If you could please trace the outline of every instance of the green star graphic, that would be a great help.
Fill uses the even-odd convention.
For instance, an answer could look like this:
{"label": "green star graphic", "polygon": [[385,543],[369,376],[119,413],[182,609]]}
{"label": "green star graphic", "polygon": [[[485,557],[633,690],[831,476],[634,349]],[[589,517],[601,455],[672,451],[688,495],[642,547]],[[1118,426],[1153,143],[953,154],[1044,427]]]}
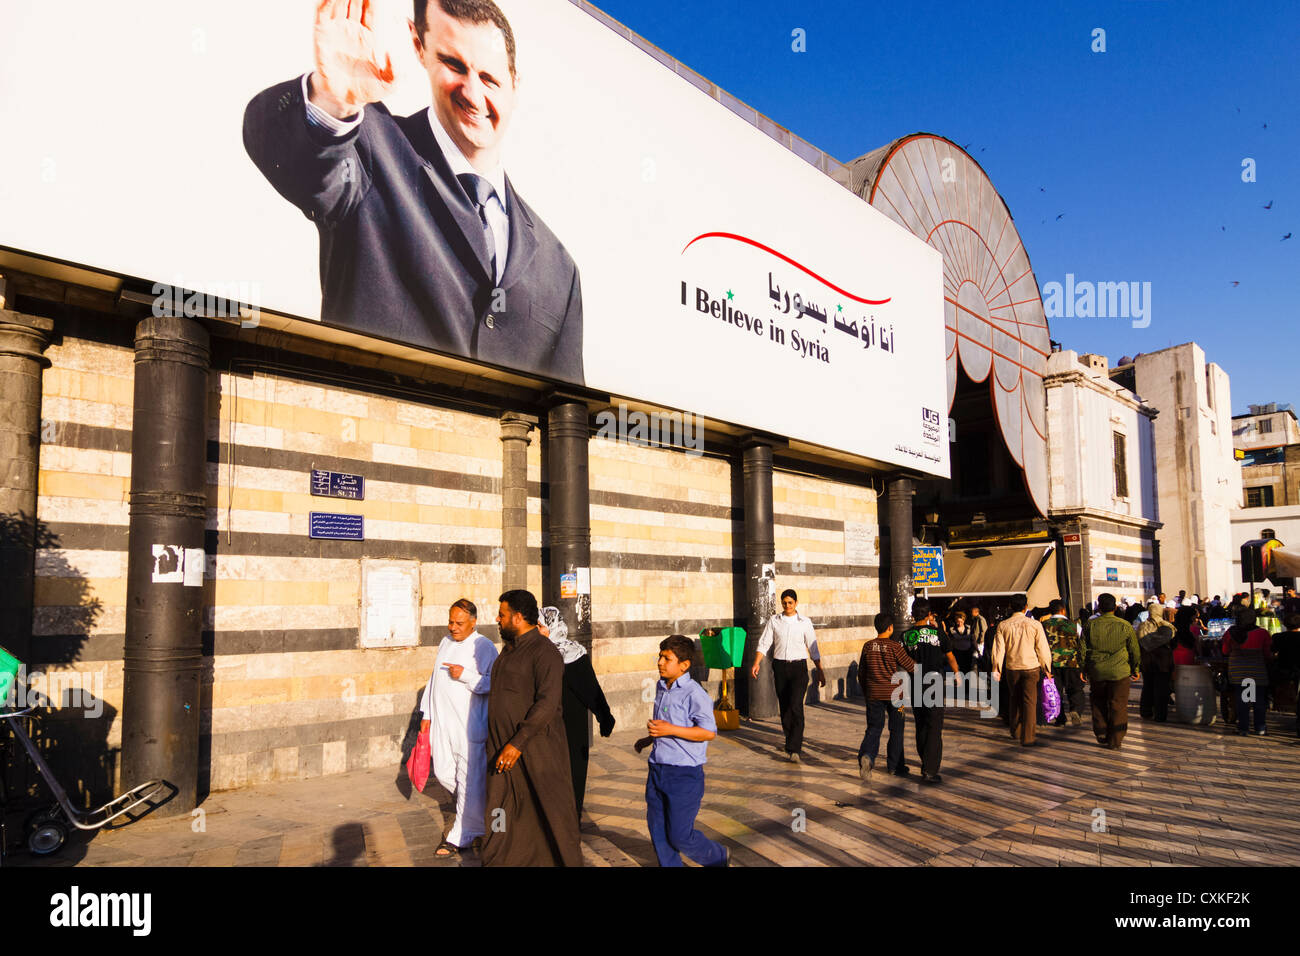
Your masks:
{"label": "green star graphic", "polygon": [[839,312],[843,312],[843,308],[842,304],[837,304],[837,311]]}
{"label": "green star graphic", "polygon": [[727,296],[728,300],[734,300],[734,293],[730,290],[727,291]]}

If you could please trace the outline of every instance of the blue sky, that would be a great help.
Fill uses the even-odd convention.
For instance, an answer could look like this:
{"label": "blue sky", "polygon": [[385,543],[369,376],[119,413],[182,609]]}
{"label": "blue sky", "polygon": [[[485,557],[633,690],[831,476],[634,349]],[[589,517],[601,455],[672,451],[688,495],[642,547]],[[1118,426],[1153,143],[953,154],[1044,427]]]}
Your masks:
{"label": "blue sky", "polygon": [[[1051,319],[1052,337],[1068,348],[1117,358],[1193,340],[1231,376],[1233,412],[1244,413],[1247,403],[1300,402],[1300,311],[1296,291],[1300,260],[1300,1],[1256,0],[1239,5],[1198,0],[1118,0],[1114,2],[918,2],[867,5],[836,0],[698,0],[687,5],[605,0],[596,5],[730,92],[844,162],[910,132],[935,132],[969,148],[1004,197],[1026,244],[1040,286],[1073,273],[1078,280],[1151,282],[1151,324],[1136,330],[1126,318]],[[805,30],[807,53],[791,51],[794,29]],[[1243,159],[1254,159],[1256,182],[1242,182]],[[1106,52],[1092,52],[1095,28],[1105,29]]]}

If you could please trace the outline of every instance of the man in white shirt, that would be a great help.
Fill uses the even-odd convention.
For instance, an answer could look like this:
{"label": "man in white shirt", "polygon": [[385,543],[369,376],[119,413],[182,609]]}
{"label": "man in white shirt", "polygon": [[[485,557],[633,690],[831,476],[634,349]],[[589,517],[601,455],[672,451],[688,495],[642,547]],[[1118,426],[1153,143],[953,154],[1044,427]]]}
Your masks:
{"label": "man in white shirt", "polygon": [[812,622],[797,612],[797,593],[792,589],[787,589],[781,594],[782,614],[770,618],[759,641],[750,676],[757,680],[761,658],[771,649],[773,674],[785,739],[785,753],[791,762],[800,762],[804,723],[803,703],[809,680],[807,661],[810,655],[815,666],[819,687],[826,684]]}
{"label": "man in white shirt", "polygon": [[491,671],[498,654],[493,642],[476,631],[476,606],[462,598],[449,608],[448,635],[440,643],[433,671],[421,700],[421,732],[429,732],[434,777],[455,799],[456,817],[435,855],[450,858],[484,833],[487,756],[487,707]]}

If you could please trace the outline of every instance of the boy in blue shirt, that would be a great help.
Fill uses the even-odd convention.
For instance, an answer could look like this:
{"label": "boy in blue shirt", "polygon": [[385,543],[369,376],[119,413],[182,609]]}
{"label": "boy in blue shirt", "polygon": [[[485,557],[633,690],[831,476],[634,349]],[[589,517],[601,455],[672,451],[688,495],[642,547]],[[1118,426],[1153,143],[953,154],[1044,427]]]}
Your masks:
{"label": "boy in blue shirt", "polygon": [[647,825],[660,866],[683,866],[682,852],[701,866],[728,866],[729,851],[694,828],[703,795],[707,742],[717,736],[712,703],[706,691],[690,678],[689,671],[696,653],[693,642],[678,634],[662,641],[657,665],[659,673],[652,718],[647,725],[649,735],[634,743],[637,754],[652,743],[646,789]]}

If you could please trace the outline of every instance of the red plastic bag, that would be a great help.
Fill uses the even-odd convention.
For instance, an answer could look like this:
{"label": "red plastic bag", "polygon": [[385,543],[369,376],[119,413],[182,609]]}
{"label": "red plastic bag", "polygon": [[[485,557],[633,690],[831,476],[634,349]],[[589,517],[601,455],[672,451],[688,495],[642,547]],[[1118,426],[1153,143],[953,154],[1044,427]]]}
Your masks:
{"label": "red plastic bag", "polygon": [[409,779],[417,791],[423,791],[430,774],[431,755],[430,736],[428,731],[424,731],[419,734],[411,755],[407,763],[407,770]]}

